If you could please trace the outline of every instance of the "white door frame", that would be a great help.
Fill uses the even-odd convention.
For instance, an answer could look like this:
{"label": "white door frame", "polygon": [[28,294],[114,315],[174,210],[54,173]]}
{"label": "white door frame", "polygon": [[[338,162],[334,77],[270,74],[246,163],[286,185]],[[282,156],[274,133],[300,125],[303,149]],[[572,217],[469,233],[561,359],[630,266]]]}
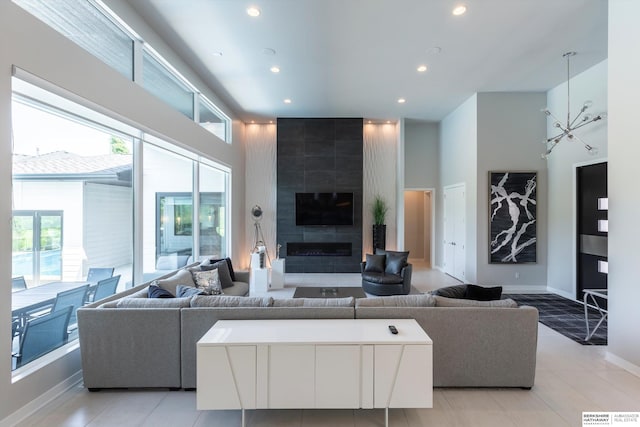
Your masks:
{"label": "white door frame", "polygon": [[[409,191],[420,191],[425,193],[430,191],[431,195],[431,200],[430,213],[431,221],[430,228],[431,226],[430,247],[430,264],[432,269],[435,268],[435,238],[436,232],[435,227],[436,222],[435,221],[436,189],[431,187],[426,187],[422,188],[405,188],[403,192],[403,205],[405,200],[404,196],[404,192]],[[405,220],[404,213],[403,214],[402,221],[404,225]],[[404,226],[403,228],[403,237],[404,235]]]}

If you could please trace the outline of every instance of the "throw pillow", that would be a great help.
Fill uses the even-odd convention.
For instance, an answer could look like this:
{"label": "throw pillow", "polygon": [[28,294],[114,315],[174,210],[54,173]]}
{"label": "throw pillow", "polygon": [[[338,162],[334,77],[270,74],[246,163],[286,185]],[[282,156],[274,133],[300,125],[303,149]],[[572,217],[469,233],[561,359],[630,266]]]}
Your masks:
{"label": "throw pillow", "polygon": [[385,267],[386,255],[378,255],[366,254],[366,262],[364,272],[373,272],[382,273],[385,271]]}
{"label": "throw pillow", "polygon": [[490,287],[486,287],[468,284],[465,291],[464,298],[467,299],[482,301],[487,301],[500,300],[502,291],[502,286]]}
{"label": "throw pillow", "polygon": [[[148,290],[148,298],[174,298],[173,294],[167,290],[160,287],[154,284],[150,284]],[[156,282],[155,280],[154,283]]]}
{"label": "throw pillow", "polygon": [[169,291],[174,295],[176,295],[176,289],[177,285],[181,284],[182,285],[195,286],[194,280],[193,280],[191,272],[187,270],[179,270],[176,274],[164,279],[159,279],[155,281],[157,286]]}
{"label": "throw pillow", "polygon": [[219,295],[223,293],[220,287],[220,282],[217,269],[207,271],[196,271],[192,272],[194,281],[196,285],[196,287],[204,291],[208,295]]}
{"label": "throw pillow", "polygon": [[430,292],[431,295],[437,296],[441,296],[449,298],[458,298],[462,299],[465,298],[466,288],[467,290],[467,284],[462,284],[460,285],[456,285],[445,287],[440,288]]}
{"label": "throw pillow", "polygon": [[222,289],[228,288],[234,286],[233,280],[230,274],[228,264],[224,259],[213,264],[213,268],[217,268],[218,272],[218,276],[220,281],[220,285]]}
{"label": "throw pillow", "polygon": [[391,251],[376,249],[376,255],[386,255],[386,262],[385,273],[391,274],[400,275],[402,270],[408,263],[408,259],[409,251]]}
{"label": "throw pillow", "polygon": [[211,259],[207,261],[211,264],[214,264],[220,261],[226,261],[230,276],[232,281],[236,281],[236,278],[234,270],[230,258],[226,257],[228,258],[220,259]]}
{"label": "throw pillow", "polygon": [[196,288],[189,286],[178,285],[176,289],[177,291],[176,297],[181,298],[190,297],[196,295],[204,295],[206,294],[204,290],[202,289]]}

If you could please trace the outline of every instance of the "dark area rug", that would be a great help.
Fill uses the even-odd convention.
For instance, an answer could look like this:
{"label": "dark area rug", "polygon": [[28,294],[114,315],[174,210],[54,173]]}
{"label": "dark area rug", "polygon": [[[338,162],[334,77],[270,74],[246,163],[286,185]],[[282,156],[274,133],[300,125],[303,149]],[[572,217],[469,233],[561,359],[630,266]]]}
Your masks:
{"label": "dark area rug", "polygon": [[[507,294],[503,296],[514,300],[520,305],[529,305],[537,308],[539,312],[539,321],[543,324],[571,339],[583,345],[607,345],[607,319],[602,323],[596,332],[589,341],[585,341],[586,333],[584,306],[576,301],[570,300],[555,294]],[[599,313],[596,309],[589,307],[589,320],[590,330],[593,330],[601,317]]]}

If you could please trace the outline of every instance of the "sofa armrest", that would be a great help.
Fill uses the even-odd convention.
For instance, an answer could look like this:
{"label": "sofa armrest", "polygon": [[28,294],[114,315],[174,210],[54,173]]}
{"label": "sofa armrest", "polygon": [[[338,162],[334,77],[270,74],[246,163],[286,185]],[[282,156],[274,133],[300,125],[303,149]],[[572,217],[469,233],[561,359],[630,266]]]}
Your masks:
{"label": "sofa armrest", "polygon": [[181,388],[180,363],[180,309],[131,309],[109,308],[79,308],[77,312],[80,349],[84,384],[88,389],[133,387],[137,388],[154,387]]}

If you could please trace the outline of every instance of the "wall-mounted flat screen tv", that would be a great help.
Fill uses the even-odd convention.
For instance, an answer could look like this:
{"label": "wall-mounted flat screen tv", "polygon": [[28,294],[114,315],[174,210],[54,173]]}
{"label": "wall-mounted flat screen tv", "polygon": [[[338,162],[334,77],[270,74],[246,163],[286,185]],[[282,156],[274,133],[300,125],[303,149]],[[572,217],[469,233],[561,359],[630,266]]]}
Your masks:
{"label": "wall-mounted flat screen tv", "polygon": [[296,204],[295,208],[296,220],[296,225],[353,225],[354,217],[353,193],[296,193]]}

